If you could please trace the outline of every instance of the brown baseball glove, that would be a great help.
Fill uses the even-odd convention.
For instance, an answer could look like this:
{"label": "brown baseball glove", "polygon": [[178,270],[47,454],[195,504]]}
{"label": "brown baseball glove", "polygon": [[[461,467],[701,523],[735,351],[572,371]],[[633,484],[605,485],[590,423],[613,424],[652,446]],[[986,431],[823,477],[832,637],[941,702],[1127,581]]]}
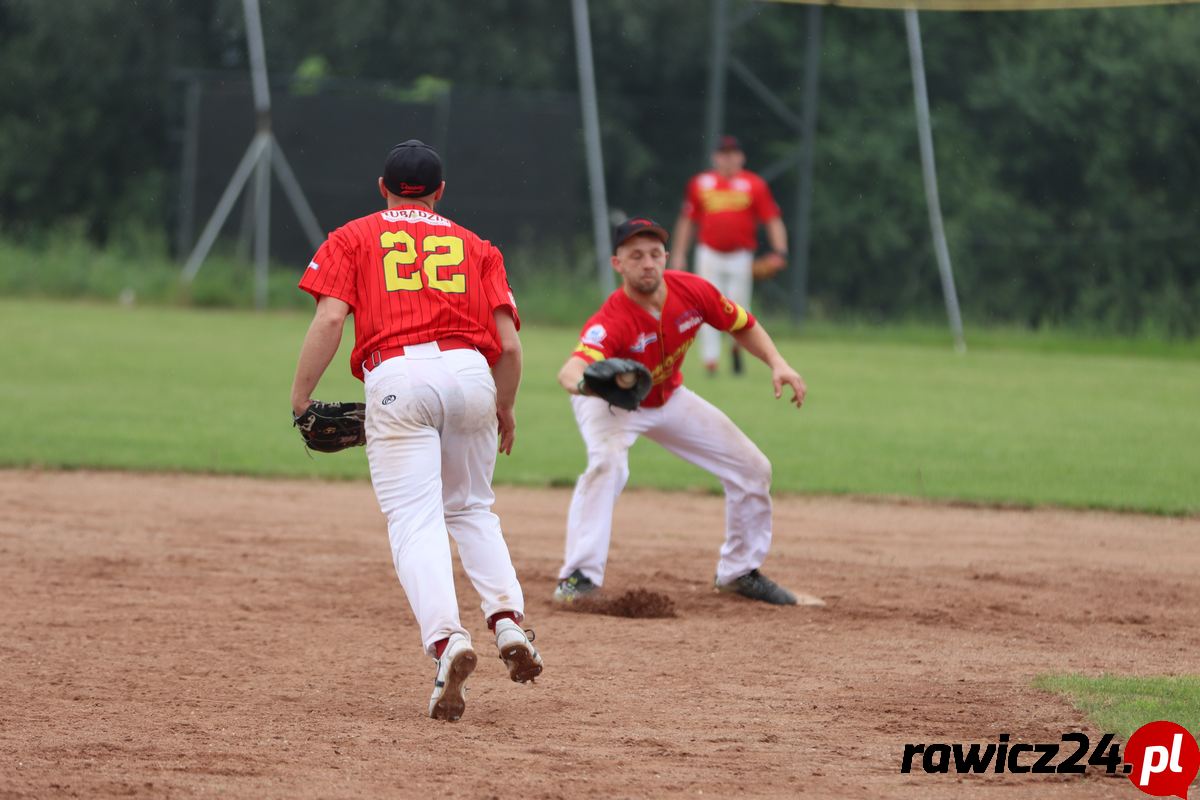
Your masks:
{"label": "brown baseball glove", "polygon": [[752,272],[754,280],[765,280],[773,277],[787,266],[787,261],[781,254],[774,252],[769,252],[755,258],[752,264]]}

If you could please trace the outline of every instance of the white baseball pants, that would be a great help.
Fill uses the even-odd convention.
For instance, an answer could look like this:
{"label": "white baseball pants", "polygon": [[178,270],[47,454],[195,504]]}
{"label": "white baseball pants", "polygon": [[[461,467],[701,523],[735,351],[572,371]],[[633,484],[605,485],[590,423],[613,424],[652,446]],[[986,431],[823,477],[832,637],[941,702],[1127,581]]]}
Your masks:
{"label": "white baseball pants", "polygon": [[727,583],[759,567],[765,559],[771,543],[772,506],[770,496],[771,464],[764,454],[723,412],[685,387],[680,387],[663,406],[630,412],[610,406],[601,398],[572,396],[575,417],[587,449],[588,467],[577,481],[568,514],[565,559],[559,578],[567,578],[576,568],[597,585],[602,585],[611,537],[614,504],[629,477],[628,451],[639,435],[645,435],[679,457],[716,475],[724,485],[726,500],[726,532],[716,570],[717,582]]}
{"label": "white baseball pants", "polygon": [[367,456],[377,500],[388,521],[388,531],[396,572],[420,627],[422,646],[432,656],[436,642],[458,632],[470,638],[460,621],[447,532],[455,538],[463,568],[481,598],[484,618],[505,610],[523,617],[523,596],[497,516],[491,510],[495,498],[491,485],[497,454],[497,427],[494,381],[484,356],[471,349],[441,351],[435,343],[406,346],[405,355],[384,361],[365,375]]}
{"label": "white baseball pants", "polygon": [[[718,251],[698,243],[695,253],[697,274],[715,285],[725,296],[749,311],[753,284],[752,264],[753,252],[749,250],[726,252]],[[721,333],[707,324],[702,326],[698,335],[702,360],[707,364],[717,363],[721,352]]]}

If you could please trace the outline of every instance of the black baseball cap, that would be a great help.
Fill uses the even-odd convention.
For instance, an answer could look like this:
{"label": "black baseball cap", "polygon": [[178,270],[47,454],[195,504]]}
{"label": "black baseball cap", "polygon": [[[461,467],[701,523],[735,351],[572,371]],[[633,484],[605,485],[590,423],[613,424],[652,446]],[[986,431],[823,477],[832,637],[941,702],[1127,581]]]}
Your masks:
{"label": "black baseball cap", "polygon": [[736,136],[730,135],[724,135],[719,138],[715,149],[717,152],[736,151],[741,151],[742,149],[740,142]]}
{"label": "black baseball cap", "polygon": [[387,156],[382,177],[384,185],[392,194],[404,197],[420,197],[431,194],[439,188],[443,180],[441,159],[433,148],[417,139],[411,139],[394,146]]}
{"label": "black baseball cap", "polygon": [[629,219],[617,226],[614,236],[613,250],[614,254],[619,246],[633,237],[640,234],[649,234],[657,237],[666,245],[670,236],[666,229],[651,219],[639,217]]}

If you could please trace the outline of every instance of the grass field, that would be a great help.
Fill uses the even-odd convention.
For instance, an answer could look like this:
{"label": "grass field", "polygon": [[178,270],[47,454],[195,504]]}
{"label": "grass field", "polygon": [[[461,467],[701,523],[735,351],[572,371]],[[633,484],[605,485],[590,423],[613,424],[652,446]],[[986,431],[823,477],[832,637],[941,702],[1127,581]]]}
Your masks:
{"label": "grass field", "polygon": [[1200,676],[1148,677],[1105,676],[1094,678],[1077,675],[1041,676],[1035,683],[1036,687],[1065,695],[1072,703],[1090,716],[1106,732],[1113,732],[1126,739],[1135,730],[1148,722],[1159,720],[1177,721],[1194,731],[1200,720]]}
{"label": "grass field", "polygon": [[[826,329],[810,337],[780,339],[781,349],[806,376],[811,396],[800,413],[771,397],[766,369],[755,362],[747,376],[710,378],[685,367],[691,386],[726,410],[773,460],[777,491],[843,493],[1185,513],[1200,512],[1200,363],[1187,348],[1110,356],[1039,337],[991,335],[964,357],[940,343],[890,343],[861,331],[840,342]],[[18,421],[0,449],[0,464],[203,471],[322,477],[361,477],[367,474],[362,450],[308,458],[288,422],[288,392],[295,358],[309,315],[285,310],[266,314],[8,300],[0,301],[0,333],[7,345],[0,354],[0,398]],[[527,367],[519,405],[517,449],[498,466],[498,481],[531,484],[569,484],[583,467],[583,450],[565,397],[554,381],[555,372],[574,343],[575,330],[529,325],[523,333]],[[632,486],[717,489],[712,478],[644,441],[634,447]],[[349,336],[317,395],[329,399],[358,397],[360,385],[347,374]]]}

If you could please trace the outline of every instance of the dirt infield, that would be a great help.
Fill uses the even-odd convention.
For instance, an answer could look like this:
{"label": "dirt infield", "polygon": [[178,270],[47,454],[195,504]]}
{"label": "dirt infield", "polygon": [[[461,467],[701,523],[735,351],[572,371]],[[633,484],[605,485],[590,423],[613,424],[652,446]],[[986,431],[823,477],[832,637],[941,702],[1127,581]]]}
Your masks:
{"label": "dirt infield", "polygon": [[1069,704],[1029,687],[1044,672],[1200,673],[1200,521],[1091,513],[1030,512],[806,498],[777,501],[775,550],[763,570],[792,588],[825,597],[828,608],[772,608],[713,593],[710,587],[723,516],[719,497],[631,492],[620,500],[608,581],[611,591],[646,587],[672,597],[676,618],[638,619],[567,613],[550,605],[568,496],[561,490],[500,489],[498,501],[547,668],[535,687],[512,685],[491,652],[473,592],[460,575],[458,596],[482,657],[461,723],[447,724],[423,718],[433,675],[390,564],[384,525],[368,485],[177,476],[0,471],[0,797],[440,797],[503,798],[738,797],[1143,798],[1126,780],[1103,777],[899,774],[904,742],[994,742],[1001,732],[1031,742],[1050,741],[1087,723]]}

